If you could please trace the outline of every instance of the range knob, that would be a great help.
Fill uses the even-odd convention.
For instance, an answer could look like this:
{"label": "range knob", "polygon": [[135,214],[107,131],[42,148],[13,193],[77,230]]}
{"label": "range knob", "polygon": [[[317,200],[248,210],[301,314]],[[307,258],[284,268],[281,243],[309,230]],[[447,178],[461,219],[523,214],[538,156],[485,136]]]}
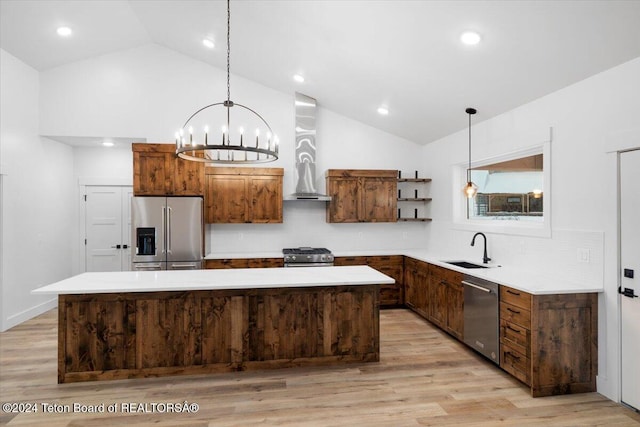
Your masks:
{"label": "range knob", "polygon": [[321,261],[324,261],[322,262],[326,261],[326,256],[325,255],[321,255]]}
{"label": "range knob", "polygon": [[295,261],[296,260],[296,256],[295,255],[291,257],[291,260]]}
{"label": "range knob", "polygon": [[307,255],[307,260],[311,260],[312,258],[312,256],[311,255]]}
{"label": "range knob", "polygon": [[290,258],[287,254],[284,258],[284,261],[287,262],[291,259]]}

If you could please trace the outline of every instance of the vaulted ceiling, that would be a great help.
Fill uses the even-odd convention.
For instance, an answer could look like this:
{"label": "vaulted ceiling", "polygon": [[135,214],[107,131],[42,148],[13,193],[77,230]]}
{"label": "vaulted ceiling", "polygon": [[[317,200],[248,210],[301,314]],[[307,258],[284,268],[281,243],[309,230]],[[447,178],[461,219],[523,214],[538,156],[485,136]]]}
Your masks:
{"label": "vaulted ceiling", "polygon": [[[428,143],[466,127],[465,107],[472,106],[479,110],[473,122],[485,120],[629,60],[640,57],[640,1],[578,1],[425,1],[235,0],[231,2],[231,71],[237,74],[286,93],[301,92],[316,98],[321,106],[417,143]],[[0,0],[0,47],[40,71],[103,54],[154,42],[219,68],[226,67],[226,2],[176,0],[108,1]],[[474,47],[461,44],[458,36],[467,29],[480,33],[482,41]],[[62,25],[71,27],[74,35],[62,40],[55,31]],[[201,42],[205,37],[214,40],[215,49],[206,49]],[[381,104],[387,106],[390,114],[381,117],[376,111]],[[303,84],[291,80],[296,72],[306,77]]]}

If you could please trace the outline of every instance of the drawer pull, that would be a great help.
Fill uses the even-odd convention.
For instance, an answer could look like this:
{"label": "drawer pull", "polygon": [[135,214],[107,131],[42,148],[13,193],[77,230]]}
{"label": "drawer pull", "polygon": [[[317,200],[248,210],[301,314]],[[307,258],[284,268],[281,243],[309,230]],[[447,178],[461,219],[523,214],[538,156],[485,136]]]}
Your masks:
{"label": "drawer pull", "polygon": [[448,283],[444,280],[441,280],[440,283],[441,285],[445,285]]}
{"label": "drawer pull", "polygon": [[506,328],[519,334],[520,334],[522,333],[523,332],[510,326],[506,326]]}
{"label": "drawer pull", "polygon": [[520,356],[518,356],[514,354],[511,352],[506,352],[506,355],[512,357],[516,361],[520,361]]}
{"label": "drawer pull", "polygon": [[515,314],[520,314],[521,312],[516,310],[510,309],[512,308],[507,308],[507,310]]}
{"label": "drawer pull", "polygon": [[506,292],[516,296],[520,296],[521,294],[519,292],[515,292],[511,290],[507,289]]}

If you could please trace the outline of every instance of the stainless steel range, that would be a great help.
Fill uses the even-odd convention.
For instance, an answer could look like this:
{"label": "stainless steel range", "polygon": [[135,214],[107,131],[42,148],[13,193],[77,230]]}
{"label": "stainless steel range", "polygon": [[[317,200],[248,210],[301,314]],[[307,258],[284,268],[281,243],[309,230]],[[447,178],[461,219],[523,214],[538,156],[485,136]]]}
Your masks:
{"label": "stainless steel range", "polygon": [[284,261],[284,267],[318,267],[331,266],[333,265],[334,257],[330,250],[323,248],[300,247],[298,248],[287,248],[283,249]]}

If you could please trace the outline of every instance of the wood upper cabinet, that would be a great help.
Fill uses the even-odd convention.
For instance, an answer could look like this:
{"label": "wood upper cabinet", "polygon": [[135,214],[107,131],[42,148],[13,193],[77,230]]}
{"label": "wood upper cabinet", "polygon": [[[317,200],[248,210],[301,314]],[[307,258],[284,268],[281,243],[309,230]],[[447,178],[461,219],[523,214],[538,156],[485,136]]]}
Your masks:
{"label": "wood upper cabinet", "polygon": [[132,143],[134,176],[133,183],[134,195],[149,195],[160,196],[169,195],[202,196],[204,192],[204,163],[189,161],[175,157],[175,144],[156,144]]}
{"label": "wood upper cabinet", "polygon": [[327,222],[336,223],[371,222],[397,222],[397,170],[341,170],[333,169],[326,172],[327,193],[332,199],[327,205]]}
{"label": "wood upper cabinet", "polygon": [[500,286],[500,366],[512,375],[531,387],[532,397],[596,391],[597,360],[597,293],[534,295],[505,286]]}
{"label": "wood upper cabinet", "polygon": [[228,167],[206,167],[205,204],[205,223],[281,223],[283,202],[282,190],[284,170],[280,168],[250,168]]}

